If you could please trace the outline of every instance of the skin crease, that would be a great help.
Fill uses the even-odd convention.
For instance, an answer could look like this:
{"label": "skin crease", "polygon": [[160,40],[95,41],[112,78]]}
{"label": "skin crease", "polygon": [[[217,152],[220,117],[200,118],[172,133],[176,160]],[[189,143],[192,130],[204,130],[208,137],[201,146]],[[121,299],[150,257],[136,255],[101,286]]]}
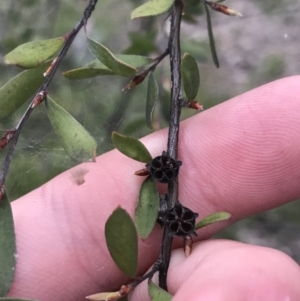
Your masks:
{"label": "skin crease", "polygon": [[[203,112],[181,123],[179,146],[179,157],[183,162],[179,177],[180,183],[180,201],[203,217],[217,211],[229,211],[233,219],[199,230],[197,240],[207,238],[229,224],[250,215],[287,203],[300,197],[300,84],[300,75],[273,82],[251,91]],[[143,164],[133,161],[117,151],[111,151],[97,158],[97,163],[85,163],[61,174],[41,187],[12,203],[17,243],[17,262],[15,278],[9,296],[29,298],[44,301],[62,300],[71,301],[83,300],[87,295],[115,289],[128,280],[115,266],[106,248],[104,236],[105,220],[119,204],[133,215],[140,186],[144,178],[133,176],[134,171],[143,168]],[[171,262],[168,284],[174,300],[213,300],[252,301],[256,300],[273,301],[300,301],[300,268],[289,257],[275,250],[223,240],[212,240],[196,244],[190,257],[185,259],[181,248],[174,252]],[[157,259],[162,232],[158,225],[147,241],[140,241],[139,252],[139,273],[144,273]],[[141,139],[153,156],[159,155],[166,147],[167,131],[163,130]],[[132,300],[149,300],[146,290],[137,289],[132,296]],[[80,179],[79,183],[73,178],[82,173],[84,169],[84,180]],[[182,244],[182,240],[176,239],[176,247]]]}

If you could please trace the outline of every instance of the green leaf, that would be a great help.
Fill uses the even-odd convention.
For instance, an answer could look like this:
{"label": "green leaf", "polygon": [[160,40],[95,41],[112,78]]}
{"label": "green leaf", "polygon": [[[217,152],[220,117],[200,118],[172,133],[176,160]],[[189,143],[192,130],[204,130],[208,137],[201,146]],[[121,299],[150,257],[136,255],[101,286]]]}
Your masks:
{"label": "green leaf", "polygon": [[72,116],[65,110],[55,102],[48,96],[46,102],[45,100],[46,105],[47,113],[54,130],[59,137],[65,150],[70,157],[80,162],[91,161],[95,161],[96,151],[97,144],[95,140],[83,126]]}
{"label": "green leaf", "polygon": [[47,60],[55,54],[63,45],[65,41],[65,37],[56,38],[45,40],[39,40],[23,44],[19,46],[5,56],[4,59],[5,64],[11,65],[15,65],[24,68],[33,68],[41,64]]}
{"label": "green leaf", "polygon": [[147,125],[149,128],[153,128],[152,126],[153,114],[157,100],[158,100],[159,89],[157,83],[153,74],[153,72],[150,72],[148,82],[147,92],[146,111],[146,121]]}
{"label": "green leaf", "polygon": [[140,190],[138,203],[137,204],[135,215],[135,223],[138,233],[142,239],[146,239],[153,229],[155,225],[158,216],[159,204],[159,196],[156,185],[149,176],[143,183]]}
{"label": "green leaf", "polygon": [[206,14],[208,31],[209,40],[212,57],[215,64],[218,69],[219,67],[219,62],[217,54],[215,45],[214,38],[211,21],[209,9],[207,4],[203,0],[203,6],[204,4]]}
{"label": "green leaf", "polygon": [[30,96],[41,86],[45,79],[43,75],[47,68],[50,63],[44,63],[44,64],[36,68],[24,71],[19,74],[13,78],[3,86],[0,89],[0,119],[6,118],[14,113],[19,107],[23,105]]}
{"label": "green leaf", "polygon": [[110,216],[107,221],[105,225],[105,234],[107,246],[110,253],[114,261],[121,271],[132,278],[134,278],[136,275],[138,260],[138,241],[136,229],[134,224],[131,218],[127,212],[119,206]]}
{"label": "green leaf", "polygon": [[[70,80],[74,80],[85,79],[99,76],[108,75],[116,75],[115,73],[102,63],[98,60],[96,60],[91,62],[84,67],[71,70],[67,71],[62,74]],[[121,60],[128,64],[130,64],[135,67],[139,68],[146,65],[154,61],[152,59],[147,57],[136,55],[127,55],[119,54],[114,56],[116,57],[116,58]]]}
{"label": "green leaf", "polygon": [[171,301],[171,300],[173,296],[166,291],[159,287],[151,281],[149,281],[148,286],[148,291],[151,301]]}
{"label": "green leaf", "polygon": [[183,56],[182,62],[181,66],[182,70],[183,85],[187,98],[188,101],[191,101],[195,99],[197,95],[199,89],[200,81],[200,76],[199,72],[198,65],[194,57],[187,53],[186,52]]}
{"label": "green leaf", "polygon": [[91,78],[99,76],[108,75],[114,75],[114,73],[108,69],[100,69],[93,68],[84,67],[80,68],[74,69],[64,72],[63,75],[70,80],[79,80]]}
{"label": "green leaf", "polygon": [[115,57],[120,60],[126,63],[135,67],[136,68],[140,68],[149,64],[153,62],[153,59],[148,57],[139,55],[123,54],[116,54]]}
{"label": "green leaf", "polygon": [[5,296],[9,290],[14,277],[16,258],[16,248],[15,239],[14,226],[12,212],[10,203],[8,199],[5,195],[0,204],[0,296]]}
{"label": "green leaf", "polygon": [[195,6],[199,5],[201,0],[184,0],[184,4],[186,5]]}
{"label": "green leaf", "polygon": [[231,217],[231,214],[227,212],[217,212],[219,213],[214,213],[206,217],[200,221],[195,225],[195,228],[196,230],[204,227],[217,222],[227,220]]}
{"label": "green leaf", "polygon": [[137,70],[135,67],[120,60],[107,48],[101,44],[87,37],[87,43],[88,47],[91,52],[95,57],[112,71],[116,74],[122,76],[127,77],[132,76],[136,74]]}
{"label": "green leaf", "polygon": [[161,14],[167,11],[171,7],[174,2],[174,0],[151,0],[136,8],[131,14],[131,19],[139,18],[142,17],[153,16]]}
{"label": "green leaf", "polygon": [[139,117],[141,118],[134,119],[129,122],[123,129],[124,136],[125,135],[130,135],[138,133],[140,133],[140,131],[149,131],[145,124],[145,118],[143,117]]}
{"label": "green leaf", "polygon": [[131,41],[130,46],[122,52],[128,54],[137,54],[142,55],[151,53],[156,52],[158,52],[157,46],[155,44],[155,39],[157,35],[157,32],[153,29],[150,30],[150,27],[147,32],[132,32],[128,33],[128,37]]}
{"label": "green leaf", "polygon": [[146,163],[150,163],[152,160],[152,158],[149,152],[145,146],[137,139],[127,136],[122,135],[116,132],[112,132],[112,140],[114,145],[120,152],[129,157],[135,160]]}
{"label": "green leaf", "polygon": [[87,66],[70,70],[63,73],[64,76],[71,80],[77,80],[91,78],[99,76],[108,75],[115,75],[115,73],[113,72],[102,63],[100,61],[96,60],[88,64]]}

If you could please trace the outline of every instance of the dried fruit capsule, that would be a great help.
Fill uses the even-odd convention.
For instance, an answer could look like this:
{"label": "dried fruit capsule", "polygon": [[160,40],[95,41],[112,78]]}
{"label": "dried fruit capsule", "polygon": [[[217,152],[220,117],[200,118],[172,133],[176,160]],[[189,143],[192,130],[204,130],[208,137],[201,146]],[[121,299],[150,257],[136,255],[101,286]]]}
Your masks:
{"label": "dried fruit capsule", "polygon": [[195,230],[195,221],[198,216],[198,214],[193,212],[193,211],[188,208],[183,206],[179,203],[175,205],[173,209],[169,210],[165,218],[166,223],[171,233],[175,236],[186,236],[192,234],[196,234],[194,230]]}
{"label": "dried fruit capsule", "polygon": [[179,169],[182,164],[182,162],[174,159],[172,158],[164,151],[161,156],[155,157],[152,161],[152,162],[147,164],[146,167],[152,177],[154,181],[157,181],[161,183],[168,183],[175,180],[177,178],[179,171]]}

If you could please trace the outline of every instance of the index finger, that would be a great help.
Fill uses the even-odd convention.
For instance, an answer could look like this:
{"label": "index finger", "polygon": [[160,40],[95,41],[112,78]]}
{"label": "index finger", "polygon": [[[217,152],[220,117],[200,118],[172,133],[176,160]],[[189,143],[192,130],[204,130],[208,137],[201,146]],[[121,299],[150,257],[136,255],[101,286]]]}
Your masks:
{"label": "index finger", "polygon": [[[198,237],[205,238],[232,222],[252,214],[278,206],[299,197],[300,163],[299,151],[300,145],[300,96],[299,77],[293,77],[271,83],[242,95],[215,107],[183,122],[180,129],[179,156],[183,163],[179,177],[180,189],[179,200],[202,217],[217,211],[229,211],[233,217],[230,221],[217,224],[201,230]],[[45,185],[13,203],[18,253],[16,276],[9,296],[33,297],[44,301],[61,299],[68,300],[82,300],[86,295],[115,288],[126,280],[111,260],[105,244],[104,231],[105,221],[119,204],[133,215],[142,179],[132,174],[143,165],[126,157],[115,150],[97,158],[97,164],[85,163],[60,175]],[[146,270],[157,258],[162,232],[157,228],[147,241],[140,243],[140,273]],[[167,130],[162,130],[142,139],[153,156],[159,155],[166,148]],[[73,178],[81,169],[89,171],[84,175],[84,183],[79,186]]]}

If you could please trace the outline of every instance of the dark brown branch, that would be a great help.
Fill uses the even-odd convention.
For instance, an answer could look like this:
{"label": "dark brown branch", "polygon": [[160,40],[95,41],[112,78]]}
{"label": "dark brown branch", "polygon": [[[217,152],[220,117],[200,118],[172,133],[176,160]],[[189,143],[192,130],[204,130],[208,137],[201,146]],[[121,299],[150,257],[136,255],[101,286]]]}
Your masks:
{"label": "dark brown branch", "polygon": [[[183,4],[181,0],[176,0],[172,8],[171,19],[171,23],[169,43],[171,74],[171,85],[172,83],[171,94],[170,121],[168,139],[168,145],[167,152],[172,158],[177,159],[178,155],[178,138],[180,122],[181,106],[181,102],[183,98],[183,94],[181,84],[181,61],[180,38],[180,32],[181,18],[183,10]],[[159,286],[166,290],[167,290],[167,273],[170,260],[173,237],[169,234],[169,230],[166,226],[164,229],[163,239],[160,256],[162,263],[159,270]],[[168,184],[168,209],[173,208],[178,199],[178,179]]]}
{"label": "dark brown branch", "polygon": [[66,40],[64,45],[58,56],[53,64],[51,69],[47,75],[46,79],[42,85],[39,89],[36,95],[30,104],[17,125],[14,130],[13,136],[10,142],[9,148],[2,168],[0,174],[0,188],[4,189],[4,185],[6,176],[9,169],[10,163],[21,131],[25,123],[30,116],[35,106],[35,102],[37,98],[39,98],[41,94],[45,94],[48,88],[52,81],[55,74],[63,59],[67,53],[75,38],[81,29],[81,28],[86,26],[87,22],[91,15],[94,10],[98,0],[89,0],[89,3],[85,10],[81,19],[77,24],[66,36]]}

